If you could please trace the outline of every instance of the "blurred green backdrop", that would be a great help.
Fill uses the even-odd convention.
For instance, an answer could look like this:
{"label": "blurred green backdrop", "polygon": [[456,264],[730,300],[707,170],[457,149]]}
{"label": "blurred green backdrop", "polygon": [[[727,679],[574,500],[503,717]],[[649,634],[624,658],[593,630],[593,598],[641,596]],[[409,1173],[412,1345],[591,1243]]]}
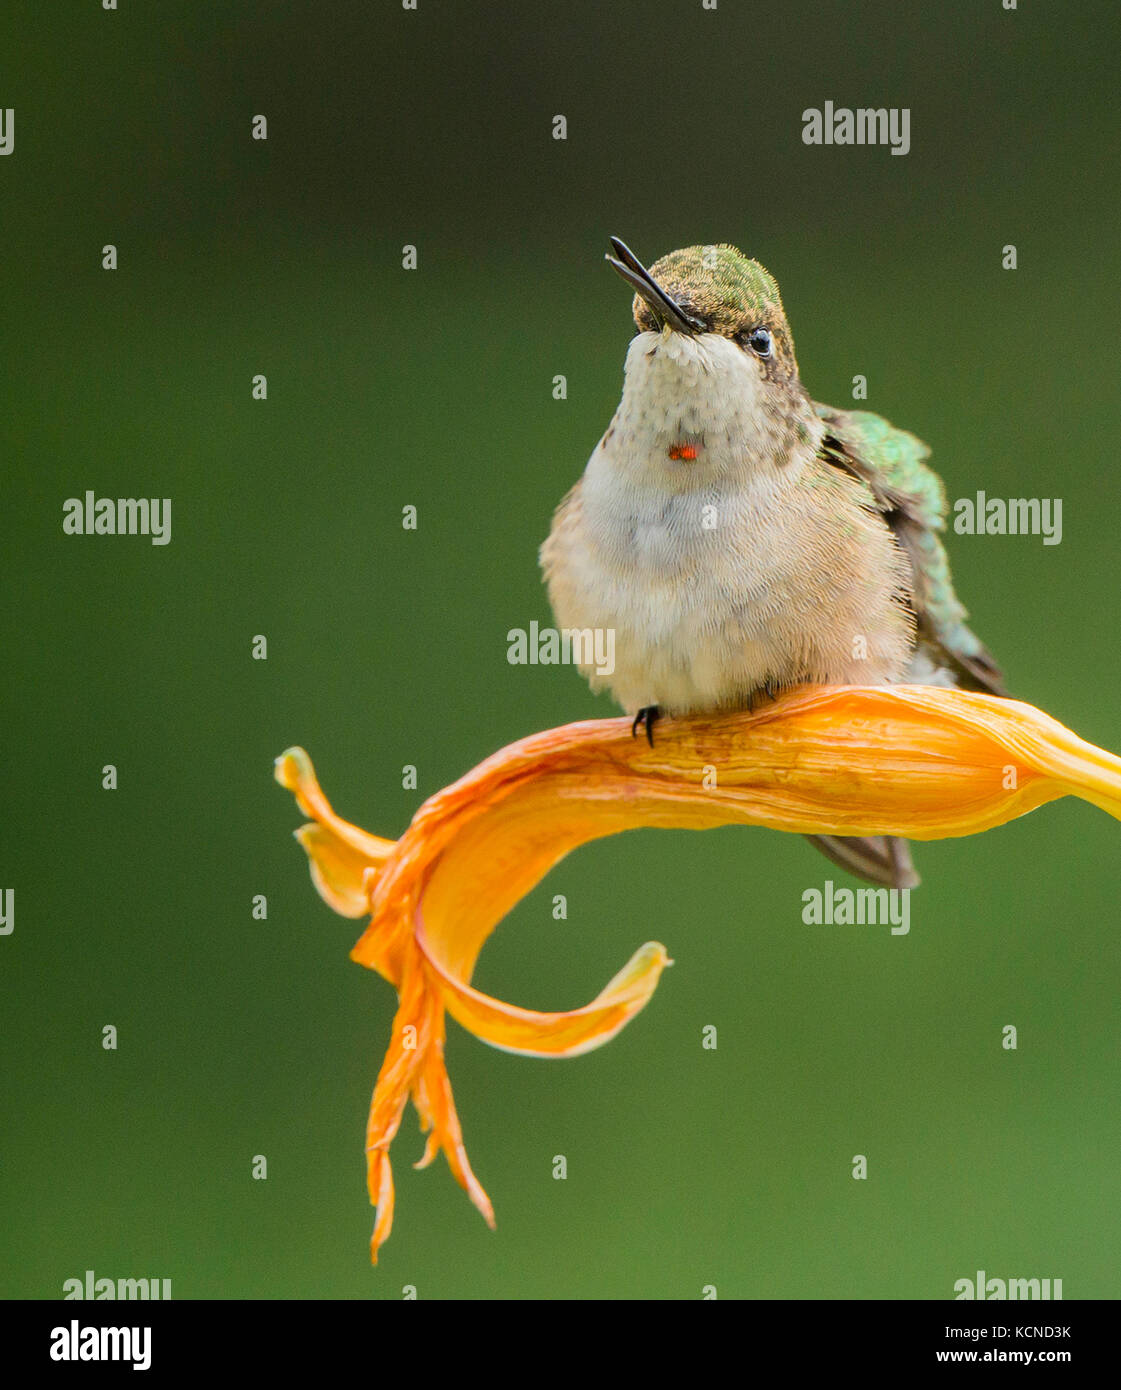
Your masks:
{"label": "blurred green backdrop", "polygon": [[[16,892],[16,931],[0,940],[0,1294],[57,1298],[69,1276],[162,1277],[183,1297],[471,1297],[777,1297],[944,1298],[970,1273],[1062,1278],[1066,1297],[1117,1296],[1121,1135],[1119,827],[1085,804],[1064,801],[985,837],[920,846],[911,931],[802,925],[801,892],[841,875],[797,838],[761,831],[634,832],[572,855],[501,926],[480,960],[479,987],[529,1007],[566,1008],[588,1001],[643,939],[662,939],[676,960],[648,1008],[604,1050],[553,1064],[497,1053],[450,1025],[448,1063],[472,1161],[498,1212],[490,1233],[439,1161],[423,1174],[411,1108],[395,1146],[398,1217],[378,1270],[368,1267],[363,1124],[396,1001],[390,987],[346,958],[358,930],[318,901],[291,831],[302,819],[271,777],[273,756],[301,742],[342,815],[396,837],[422,800],[500,746],[537,728],[615,711],[569,669],[507,665],[506,630],[550,621],[535,550],[616,404],[630,329],[628,295],[600,259],[613,232],[649,261],[675,246],[730,239],[764,262],[782,284],[805,381],[818,399],[846,405],[855,373],[868,376],[869,406],[929,440],[950,495],[1062,497],[1064,539],[950,537],[958,587],[1016,691],[1106,747],[1121,748],[1117,627],[1117,181],[1105,158],[1116,124],[1113,5],[824,3],[440,4],[186,4],[44,7],[18,0],[0,18],[0,107],[16,109],[16,151],[1,161],[5,819],[0,879]],[[172,542],[63,536],[62,503],[84,493],[172,498]],[[825,103],[910,108],[912,151],[803,146],[801,110]],[[249,138],[254,114],[268,115],[268,143]],[[119,767],[119,790],[100,789],[103,764]],[[253,374],[268,375],[268,401],[251,400]],[[402,765],[419,767],[418,791],[402,791]],[[1006,1023],[1020,1028],[1018,1052],[999,1046]],[[403,244],[418,246],[419,269],[401,270]]]}

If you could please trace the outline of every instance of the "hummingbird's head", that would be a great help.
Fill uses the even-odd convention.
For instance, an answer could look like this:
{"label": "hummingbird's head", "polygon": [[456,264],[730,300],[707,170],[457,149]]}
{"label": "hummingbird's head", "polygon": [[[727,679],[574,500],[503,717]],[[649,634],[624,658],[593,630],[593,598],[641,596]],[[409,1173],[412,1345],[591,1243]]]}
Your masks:
{"label": "hummingbird's head", "polygon": [[790,475],[790,464],[813,455],[820,441],[821,425],[799,377],[792,338],[774,278],[760,265],[729,245],[696,246],[672,252],[647,269],[620,239],[611,238],[614,254],[605,258],[635,292],[633,310],[637,333],[627,354],[624,389],[610,451],[615,462],[674,489],[705,487],[725,477]]}
{"label": "hummingbird's head", "polygon": [[604,257],[635,291],[633,314],[638,332],[661,332],[665,329],[694,336],[709,333],[724,337],[758,362],[762,376],[796,380],[798,373],[792,338],[775,280],[760,264],[728,244],[689,247],[669,253],[647,270],[620,239],[610,238],[616,255]]}

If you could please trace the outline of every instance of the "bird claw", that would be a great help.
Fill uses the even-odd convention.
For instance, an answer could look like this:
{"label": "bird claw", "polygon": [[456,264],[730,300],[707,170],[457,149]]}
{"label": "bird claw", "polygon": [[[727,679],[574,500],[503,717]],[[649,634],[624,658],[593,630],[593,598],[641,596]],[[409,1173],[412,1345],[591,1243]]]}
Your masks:
{"label": "bird claw", "polygon": [[637,730],[640,724],[644,724],[649,747],[653,747],[652,731],[654,723],[660,715],[660,709],[656,704],[640,708],[632,723],[632,737],[637,736]]}

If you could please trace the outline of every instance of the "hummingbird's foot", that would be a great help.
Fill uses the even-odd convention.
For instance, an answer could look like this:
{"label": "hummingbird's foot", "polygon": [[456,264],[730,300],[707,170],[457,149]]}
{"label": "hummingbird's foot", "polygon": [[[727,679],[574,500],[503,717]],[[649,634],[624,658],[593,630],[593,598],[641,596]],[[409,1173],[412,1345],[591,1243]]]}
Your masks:
{"label": "hummingbird's foot", "polygon": [[652,729],[655,722],[660,716],[660,708],[656,705],[642,707],[638,712],[632,724],[632,737],[636,736],[639,725],[644,723],[648,744],[653,747]]}

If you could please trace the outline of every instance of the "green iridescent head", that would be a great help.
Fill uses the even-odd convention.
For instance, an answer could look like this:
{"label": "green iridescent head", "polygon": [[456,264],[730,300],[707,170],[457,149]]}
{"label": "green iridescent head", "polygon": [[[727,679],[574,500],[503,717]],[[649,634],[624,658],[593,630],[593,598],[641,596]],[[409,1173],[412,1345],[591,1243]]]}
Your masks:
{"label": "green iridescent head", "polygon": [[775,279],[759,264],[728,244],[695,246],[671,252],[646,269],[620,240],[612,238],[615,255],[606,258],[636,291],[633,310],[638,330],[659,332],[666,327],[688,333],[712,332],[727,337],[761,359],[770,370],[792,375],[798,372],[792,339]]}

